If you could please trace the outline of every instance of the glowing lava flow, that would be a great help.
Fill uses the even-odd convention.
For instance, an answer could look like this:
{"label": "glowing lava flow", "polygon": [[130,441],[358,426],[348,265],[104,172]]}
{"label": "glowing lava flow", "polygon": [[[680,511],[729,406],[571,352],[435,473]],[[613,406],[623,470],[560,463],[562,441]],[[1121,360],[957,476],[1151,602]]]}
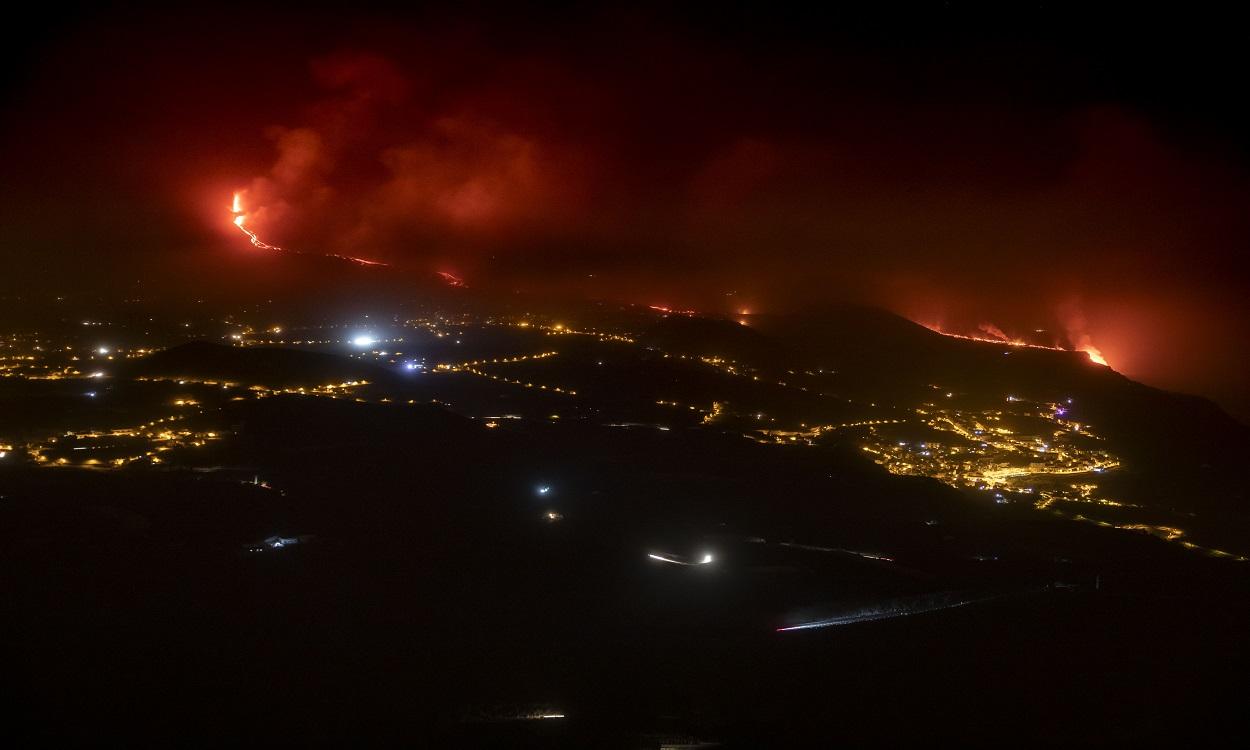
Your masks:
{"label": "glowing lava flow", "polygon": [[443,271],[439,271],[435,273],[449,286],[467,288],[467,285],[462,278],[456,276],[448,272]]}
{"label": "glowing lava flow", "polygon": [[699,312],[694,310],[681,310],[673,309],[667,306],[655,305],[648,305],[649,309],[666,314],[677,314],[689,316],[695,316],[699,315]]}
{"label": "glowing lava flow", "polygon": [[[240,193],[234,192],[230,211],[234,216],[232,223],[249,238],[250,242],[259,249],[280,252],[287,252],[295,254],[312,254],[300,251],[288,250],[284,248],[266,243],[259,239],[258,235],[245,226],[246,218],[246,213],[242,206]],[[321,256],[344,260],[361,265],[370,266],[387,266],[388,264],[382,262],[355,257],[329,253],[322,253]]]}
{"label": "glowing lava flow", "polygon": [[1088,345],[1078,351],[1084,351],[1092,361],[1098,364],[1109,367],[1109,364],[1100,351],[1095,347],[1091,345]]}
{"label": "glowing lava flow", "polygon": [[235,192],[233,196],[232,206],[231,211],[234,216],[233,223],[245,234],[249,237],[252,244],[258,248],[267,250],[282,251],[282,248],[265,243],[259,239],[256,234],[244,226],[246,217],[241,206],[241,201],[239,193]]}
{"label": "glowing lava flow", "polygon": [[984,337],[944,332],[939,325],[916,321],[922,326],[943,336],[979,342],[1010,346],[1020,348],[1030,348],[1057,351],[1079,351],[1085,353],[1093,363],[1110,367],[1100,350],[1091,345],[1086,345],[1078,349],[1071,350],[1056,346],[1049,346],[1025,342],[1018,339]]}

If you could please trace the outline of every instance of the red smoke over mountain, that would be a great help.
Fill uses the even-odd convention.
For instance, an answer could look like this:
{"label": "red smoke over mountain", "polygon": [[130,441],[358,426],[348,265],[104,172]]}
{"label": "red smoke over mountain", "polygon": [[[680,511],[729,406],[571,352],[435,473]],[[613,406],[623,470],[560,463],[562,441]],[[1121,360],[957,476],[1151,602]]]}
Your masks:
{"label": "red smoke over mountain", "polygon": [[576,161],[556,145],[516,131],[488,114],[465,111],[440,114],[409,98],[410,85],[397,65],[373,53],[344,53],[313,61],[310,69],[325,95],[307,108],[306,121],[292,126],[273,126],[266,131],[276,153],[272,165],[241,191],[249,226],[289,244],[336,254],[363,253],[420,263],[473,264],[463,255],[487,240],[505,244],[519,233],[566,221],[586,180],[572,176]]}
{"label": "red smoke over mountain", "polygon": [[[298,18],[277,11],[249,10],[245,38],[232,12],[148,17],[142,27],[74,28],[52,38],[15,90],[1,134],[7,173],[3,243],[13,251],[7,280],[16,287],[99,284],[104,274],[162,289],[189,278],[230,287],[248,269],[254,249],[230,222],[230,197],[239,192],[248,230],[279,248],[384,261],[401,268],[451,272],[476,287],[612,299],[716,312],[780,311],[836,301],[876,304],[959,333],[1101,352],[1115,368],[1142,380],[1241,402],[1250,375],[1232,343],[1250,338],[1240,257],[1247,231],[1247,174],[1232,142],[1212,135],[1178,99],[1144,99],[1114,76],[1122,59],[1145,65],[1138,50],[1054,43],[1042,32],[937,45],[928,25],[806,30],[792,26],[709,29],[639,10],[512,16],[488,22],[447,11],[419,17],[360,14],[352,24],[313,9]],[[1202,83],[1190,76],[1175,97]]]}

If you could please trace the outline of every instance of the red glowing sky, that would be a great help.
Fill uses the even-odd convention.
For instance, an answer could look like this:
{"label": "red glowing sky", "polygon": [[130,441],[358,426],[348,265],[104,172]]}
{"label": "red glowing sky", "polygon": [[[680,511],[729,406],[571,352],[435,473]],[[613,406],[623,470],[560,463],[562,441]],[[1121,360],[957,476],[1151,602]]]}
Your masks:
{"label": "red glowing sky", "polygon": [[228,285],[254,249],[232,224],[231,197],[239,191],[247,228],[274,245],[455,273],[483,285],[721,311],[790,309],[833,301],[877,304],[946,330],[974,333],[983,325],[1065,346],[1094,345],[1120,371],[1155,384],[1213,395],[1243,414],[1250,412],[1242,350],[1250,330],[1241,257],[1247,237],[1247,173],[1236,113],[1184,97],[1221,90],[1222,77],[1181,75],[1228,61],[1218,44],[1190,40],[1191,66],[1176,73],[1104,25],[1060,17],[1026,32],[1018,24],[934,9],[909,20],[853,19],[815,28],[807,19],[608,9],[553,14],[361,11],[352,17],[313,8],[298,14],[243,6],[147,15],[135,20],[91,16],[65,22],[23,47],[0,131],[0,151],[9,172],[1,197],[11,217],[0,230],[14,288],[146,278],[154,285],[189,283],[179,276],[197,268],[196,283]]}

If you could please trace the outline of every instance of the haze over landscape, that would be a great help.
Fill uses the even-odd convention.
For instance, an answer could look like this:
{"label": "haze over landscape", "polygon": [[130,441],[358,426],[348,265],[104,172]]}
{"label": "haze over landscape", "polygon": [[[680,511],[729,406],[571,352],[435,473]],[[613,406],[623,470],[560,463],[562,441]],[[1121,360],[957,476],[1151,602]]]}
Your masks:
{"label": "haze over landscape", "polygon": [[1247,146],[1239,27],[1216,17],[1039,4],[1003,12],[954,2],[871,9],[620,5],[191,5],[45,9],[8,40],[0,124],[0,623],[1,701],[18,709],[14,737],[41,743],[413,744],[592,747],[894,746],[923,743],[1080,745],[1215,743],[1246,734],[1240,690],[1248,659],[1250,312],[1246,306]]}
{"label": "haze over landscape", "polygon": [[1239,67],[1221,30],[1203,20],[1045,6],[999,16],[956,3],[917,6],[895,16],[848,9],[825,18],[753,8],[681,11],[613,6],[452,10],[435,6],[407,10],[217,5],[113,17],[102,11],[63,15],[15,38],[4,126],[6,293],[89,290],[102,276],[153,297],[193,282],[198,295],[286,281],[263,275],[219,218],[240,190],[252,225],[277,245],[381,259],[407,268],[450,271],[484,286],[708,311],[790,311],[832,300],[881,306],[918,321],[966,334],[988,327],[1069,347],[1092,341],[1120,371],[1149,383],[1210,396],[1245,416],[1247,369],[1234,342],[1246,340],[1244,249],[1246,181],[1244,110],[1227,93]]}

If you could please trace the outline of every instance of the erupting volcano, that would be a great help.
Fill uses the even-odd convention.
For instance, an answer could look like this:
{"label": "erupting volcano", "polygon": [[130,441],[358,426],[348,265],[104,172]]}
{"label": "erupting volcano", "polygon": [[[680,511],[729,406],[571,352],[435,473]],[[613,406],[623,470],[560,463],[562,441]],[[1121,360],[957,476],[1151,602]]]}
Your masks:
{"label": "erupting volcano", "polygon": [[[247,218],[247,212],[243,207],[240,192],[235,192],[232,197],[231,210],[233,217],[232,223],[249,238],[252,245],[259,249],[280,252],[288,252],[296,254],[314,254],[296,250],[288,250],[279,246],[269,244],[260,239],[256,233],[245,226]],[[366,266],[388,266],[384,262],[332,253],[319,253],[324,257],[339,259]]]}
{"label": "erupting volcano", "polygon": [[240,194],[236,191],[233,195],[231,211],[234,216],[233,223],[245,234],[249,237],[252,244],[259,249],[281,251],[283,248],[268,244],[260,240],[255,232],[250,230],[245,227],[246,215],[242,208]]}

